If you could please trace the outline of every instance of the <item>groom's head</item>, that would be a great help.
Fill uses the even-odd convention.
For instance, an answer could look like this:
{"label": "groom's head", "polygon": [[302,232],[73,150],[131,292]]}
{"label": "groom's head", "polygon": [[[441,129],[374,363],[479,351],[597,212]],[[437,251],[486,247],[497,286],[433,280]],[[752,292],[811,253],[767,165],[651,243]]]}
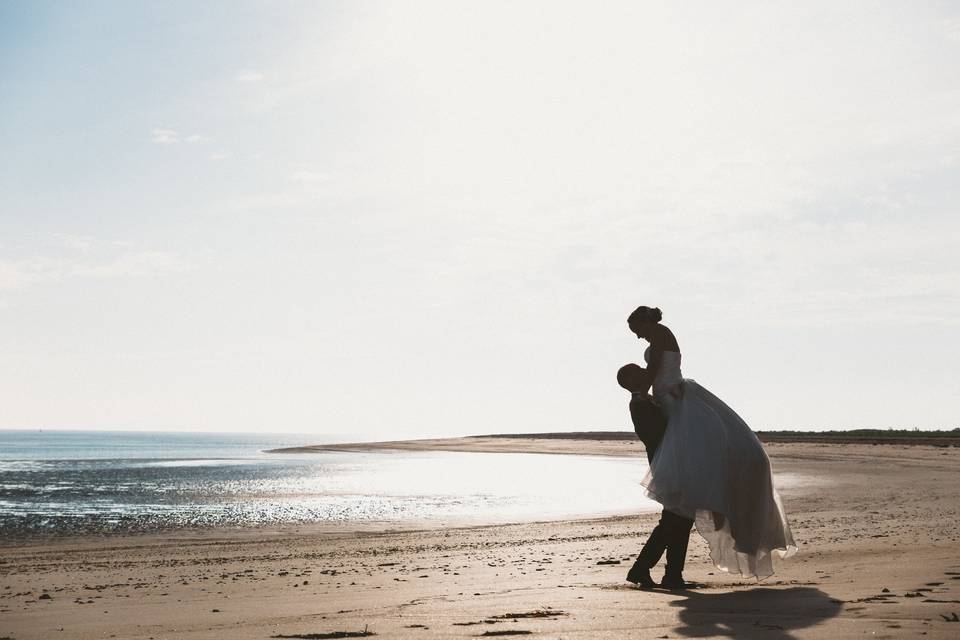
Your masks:
{"label": "groom's head", "polygon": [[617,381],[620,386],[627,390],[632,392],[636,391],[641,392],[646,391],[650,385],[649,375],[645,369],[634,363],[630,363],[620,368],[617,373]]}

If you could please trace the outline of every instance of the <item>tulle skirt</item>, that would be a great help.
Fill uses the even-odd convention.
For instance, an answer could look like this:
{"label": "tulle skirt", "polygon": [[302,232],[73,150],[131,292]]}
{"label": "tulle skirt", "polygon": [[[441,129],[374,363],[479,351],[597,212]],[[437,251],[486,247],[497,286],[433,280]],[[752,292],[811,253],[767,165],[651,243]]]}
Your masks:
{"label": "tulle skirt", "polygon": [[793,555],[797,550],[779,497],[775,489],[769,460],[760,442],[744,421],[727,405],[693,380],[683,379],[679,394],[656,396],[668,418],[668,427],[643,482],[648,496],[662,504],[666,509],[694,520],[697,530],[709,545],[711,559],[719,569],[748,577],[764,578],[773,574],[773,551],[783,558]]}

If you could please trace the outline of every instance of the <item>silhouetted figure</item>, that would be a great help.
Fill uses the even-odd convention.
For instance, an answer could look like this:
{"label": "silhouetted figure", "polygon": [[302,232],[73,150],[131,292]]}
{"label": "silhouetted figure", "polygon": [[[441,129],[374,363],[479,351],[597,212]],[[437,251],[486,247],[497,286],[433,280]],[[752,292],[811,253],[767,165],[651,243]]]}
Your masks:
{"label": "silhouetted figure", "polygon": [[[714,565],[720,569],[747,577],[765,578],[773,574],[773,556],[787,557],[797,551],[780,498],[775,489],[770,462],[762,444],[744,420],[729,406],[705,388],[682,374],[680,345],[671,330],[662,324],[662,311],[657,307],[640,306],[629,315],[627,323],[631,333],[650,344],[643,355],[648,367],[634,382],[642,402],[653,402],[667,420],[667,427],[643,483],[649,496],[663,505],[665,511],[695,522],[697,531],[707,542]],[[662,525],[675,537],[680,524],[666,518]],[[687,532],[690,526],[684,521],[683,527]],[[652,398],[645,393],[649,387]],[[638,407],[636,415],[643,418]]]}
{"label": "silhouetted figure", "polygon": [[[627,580],[648,589],[656,586],[649,572],[659,561],[666,550],[666,571],[660,586],[673,589],[681,589],[687,587],[682,575],[690,532],[695,521],[664,509],[659,522],[652,532],[627,576]],[[629,409],[636,434],[645,447],[648,460],[652,466],[655,453],[666,431],[667,420],[663,413],[653,402],[647,391],[650,386],[650,378],[644,369],[635,364],[627,364],[619,370],[617,376],[618,383],[632,394]]]}

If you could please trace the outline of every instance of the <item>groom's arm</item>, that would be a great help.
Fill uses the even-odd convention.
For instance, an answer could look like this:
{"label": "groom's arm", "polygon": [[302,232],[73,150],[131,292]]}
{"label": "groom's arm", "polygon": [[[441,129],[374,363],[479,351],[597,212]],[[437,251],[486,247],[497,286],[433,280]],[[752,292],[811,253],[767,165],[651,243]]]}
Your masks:
{"label": "groom's arm", "polygon": [[630,412],[636,434],[645,446],[648,461],[652,463],[653,456],[663,436],[666,426],[666,421],[661,410],[653,402],[653,398],[647,393],[634,393],[630,403]]}

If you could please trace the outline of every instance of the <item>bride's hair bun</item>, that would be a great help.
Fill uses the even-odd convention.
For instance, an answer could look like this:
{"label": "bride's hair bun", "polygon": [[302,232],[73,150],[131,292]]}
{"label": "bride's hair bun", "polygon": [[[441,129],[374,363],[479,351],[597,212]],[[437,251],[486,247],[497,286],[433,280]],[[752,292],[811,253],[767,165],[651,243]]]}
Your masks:
{"label": "bride's hair bun", "polygon": [[641,322],[660,322],[662,319],[662,311],[658,308],[654,307],[640,306],[632,312],[628,318],[628,323]]}

